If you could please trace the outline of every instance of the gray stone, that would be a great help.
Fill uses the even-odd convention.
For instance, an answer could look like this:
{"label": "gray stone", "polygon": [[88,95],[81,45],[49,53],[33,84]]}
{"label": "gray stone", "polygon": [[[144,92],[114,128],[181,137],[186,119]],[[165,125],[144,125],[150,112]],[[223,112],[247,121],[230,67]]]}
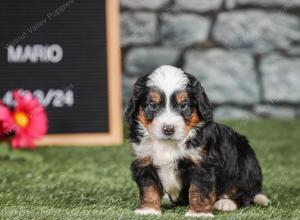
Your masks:
{"label": "gray stone", "polygon": [[123,12],[121,15],[121,38],[122,46],[126,46],[132,44],[148,43],[152,43],[156,42],[157,38],[157,19],[155,14],[154,13],[146,12]]}
{"label": "gray stone", "polygon": [[204,12],[218,10],[221,6],[222,4],[222,0],[201,0],[203,1],[195,0],[175,0],[175,4],[177,9],[181,10],[185,10],[199,12]]}
{"label": "gray stone", "polygon": [[254,114],[251,111],[236,107],[230,106],[220,106],[214,110],[214,118],[218,120],[221,119],[252,119],[256,118]]}
{"label": "gray stone", "polygon": [[132,95],[133,90],[133,86],[137,79],[136,77],[129,77],[125,75],[127,74],[123,74],[122,81],[122,88],[123,106],[126,107],[130,98]]}
{"label": "gray stone", "polygon": [[204,17],[196,15],[188,14],[184,14],[180,15],[175,15],[177,16],[169,15],[161,15],[162,23],[160,31],[162,39],[162,43],[166,45],[170,45],[178,47],[183,47],[198,43],[206,42],[208,36],[210,24],[211,24],[210,20]]}
{"label": "gray stone", "polygon": [[281,106],[263,105],[258,105],[254,107],[254,110],[255,114],[261,117],[266,117],[288,119],[292,119],[296,117],[296,111],[292,108],[288,106]]}
{"label": "gray stone", "polygon": [[233,9],[236,5],[236,0],[225,0],[225,7],[228,9]]}
{"label": "gray stone", "polygon": [[295,47],[290,48],[287,52],[289,55],[296,56],[300,56],[300,46],[293,46]]}
{"label": "gray stone", "polygon": [[300,108],[297,108],[296,113],[296,117],[299,118],[300,118]]}
{"label": "gray stone", "polygon": [[177,49],[160,47],[141,47],[137,48],[132,49],[126,54],[125,59],[125,69],[128,74],[133,75],[139,75],[147,73],[151,73],[153,70],[162,65],[175,65],[177,60],[178,60],[179,55],[179,51]]}
{"label": "gray stone", "polygon": [[254,103],[259,101],[259,91],[256,79],[256,74],[254,66],[254,61],[251,55],[240,51],[232,51],[232,52],[219,49],[212,49],[204,52],[193,50],[186,53],[184,70],[197,76],[201,81],[206,90],[211,101],[218,103],[228,102],[237,103]]}
{"label": "gray stone", "polygon": [[218,17],[213,30],[213,38],[222,45],[229,48],[243,48],[248,49],[254,52],[265,53],[275,49],[289,49],[294,41],[300,41],[300,17],[289,15],[284,15],[280,13],[268,13],[261,10],[249,10],[247,11],[241,11],[221,13]]}
{"label": "gray stone", "polygon": [[121,7],[124,7],[132,9],[159,9],[161,8],[169,2],[171,0],[122,0],[120,1]]}
{"label": "gray stone", "polygon": [[279,102],[283,102],[300,103],[300,58],[295,58],[297,57],[291,58],[284,57],[277,55],[271,55],[263,58],[261,64],[260,69],[262,73],[262,77],[264,90],[264,97],[266,101],[275,102],[273,103]]}
{"label": "gray stone", "polygon": [[275,7],[273,6],[279,7],[283,7],[282,9],[283,11],[291,7],[299,7],[300,5],[300,0],[235,0],[238,5],[249,5],[254,6],[271,7]]}

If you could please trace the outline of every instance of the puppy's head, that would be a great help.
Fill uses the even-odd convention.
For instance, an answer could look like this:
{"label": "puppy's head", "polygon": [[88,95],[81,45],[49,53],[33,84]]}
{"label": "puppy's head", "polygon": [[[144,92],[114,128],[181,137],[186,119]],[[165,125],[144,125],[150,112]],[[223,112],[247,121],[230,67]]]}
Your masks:
{"label": "puppy's head", "polygon": [[133,94],[126,111],[125,115],[130,127],[131,137],[134,141],[138,140],[138,136],[142,137],[146,133],[152,138],[158,140],[180,141],[186,137],[192,128],[199,125],[200,122],[204,123],[213,120],[211,106],[203,88],[198,80],[193,76],[184,72],[176,67],[168,66],[162,66],[150,74],[145,75],[139,78],[135,84]]}

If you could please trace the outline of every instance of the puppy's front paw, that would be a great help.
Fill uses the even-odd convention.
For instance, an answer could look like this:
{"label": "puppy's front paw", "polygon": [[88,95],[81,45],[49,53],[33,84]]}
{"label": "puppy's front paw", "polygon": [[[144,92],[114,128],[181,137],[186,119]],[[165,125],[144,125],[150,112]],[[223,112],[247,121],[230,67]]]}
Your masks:
{"label": "puppy's front paw", "polygon": [[211,213],[195,212],[194,212],[190,210],[186,212],[185,216],[188,217],[203,218],[211,218],[215,216]]}
{"label": "puppy's front paw", "polygon": [[233,211],[237,209],[237,205],[233,200],[229,199],[221,199],[217,201],[216,201],[214,205],[214,209],[216,209],[222,211]]}
{"label": "puppy's front paw", "polygon": [[161,211],[151,208],[140,208],[135,210],[134,209],[134,213],[140,215],[161,215]]}

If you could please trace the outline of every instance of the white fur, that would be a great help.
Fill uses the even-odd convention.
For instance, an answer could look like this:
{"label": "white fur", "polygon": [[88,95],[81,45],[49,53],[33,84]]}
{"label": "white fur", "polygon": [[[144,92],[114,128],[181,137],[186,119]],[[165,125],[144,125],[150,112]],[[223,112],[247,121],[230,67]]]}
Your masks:
{"label": "white fur", "polygon": [[[155,117],[151,123],[149,124],[147,129],[149,133],[149,135],[156,139],[161,140],[166,139],[170,139],[178,141],[181,141],[186,135],[184,130],[186,125],[185,124],[183,117],[178,114],[175,112],[171,111],[170,107],[167,107],[165,111],[159,115]],[[175,130],[175,133],[170,137],[166,136],[163,132],[163,128],[165,125],[169,125],[174,126]]]}
{"label": "white fur", "polygon": [[152,208],[141,208],[134,210],[134,213],[140,215],[161,215],[161,211],[156,210]]}
{"label": "white fur", "polygon": [[148,157],[152,158],[154,165],[155,165],[161,168],[175,163],[179,159],[184,158],[188,158],[196,162],[200,162],[202,158],[201,153],[201,148],[194,148],[188,149],[184,143],[185,142],[177,142],[165,140],[163,141],[153,139],[149,137],[144,138],[140,144],[133,144],[134,153],[137,157],[142,158]]}
{"label": "white fur", "polygon": [[220,197],[223,199],[229,199],[229,196],[225,194]]}
{"label": "white fur", "polygon": [[168,201],[170,201],[170,199],[167,193],[164,194],[162,199]]}
{"label": "white fur", "polygon": [[[147,84],[148,87],[153,88],[153,87],[162,90],[166,97],[166,105],[164,111],[159,115],[154,118],[153,122],[149,125],[148,130],[150,135],[157,139],[162,139],[171,138],[178,141],[183,139],[186,135],[184,130],[185,126],[185,122],[181,115],[171,109],[170,99],[172,94],[177,91],[185,89],[188,82],[188,79],[182,70],[172,66],[166,66],[166,65],[158,68],[150,75]],[[172,137],[168,137],[163,134],[162,130],[164,125],[170,125],[175,127],[175,132]]]}
{"label": "white fur", "polygon": [[189,210],[189,211],[186,212],[185,216],[188,217],[204,218],[211,218],[215,216],[211,213],[199,213],[193,212]]}
{"label": "white fur", "polygon": [[215,202],[214,206],[214,210],[215,209],[222,211],[233,211],[237,209],[237,205],[233,200],[229,199],[219,199],[219,200]]}
{"label": "white fur", "polygon": [[[188,134],[185,134],[184,127],[185,129],[185,124],[184,120],[181,115],[171,109],[171,105],[170,100],[172,94],[177,91],[181,91],[185,89],[189,81],[184,71],[180,69],[173,66],[167,65],[163,65],[155,70],[151,75],[150,73],[147,83],[147,87],[160,89],[164,93],[166,97],[166,104],[164,112],[154,118],[153,122],[149,125],[148,130],[150,136],[155,136],[156,139],[160,139],[169,138],[164,136],[162,129],[164,125],[171,125],[175,126],[175,132],[171,138],[178,141],[184,139],[195,136],[196,132],[191,129]],[[203,122],[200,122],[198,126],[202,126]]]}
{"label": "white fur", "polygon": [[165,192],[169,194],[173,201],[177,201],[182,185],[181,180],[178,175],[176,171],[177,168],[176,165],[177,164],[171,163],[170,164],[162,166],[158,169],[158,174],[162,183]]}
{"label": "white fur", "polygon": [[270,202],[270,201],[265,195],[261,194],[257,194],[254,198],[254,203],[258,205],[265,206],[267,206]]}
{"label": "white fur", "polygon": [[178,68],[171,66],[167,65],[163,65],[155,70],[149,77],[147,84],[148,87],[156,87],[163,91],[166,95],[167,97],[171,95],[174,91],[183,90],[186,86],[188,82],[188,79],[182,70]]}
{"label": "white fur", "polygon": [[201,148],[195,149],[187,149],[184,143],[182,142],[167,141],[167,140],[162,141],[153,139],[148,136],[142,140],[140,144],[134,144],[133,147],[134,152],[137,157],[142,158],[148,157],[152,158],[154,165],[158,167],[158,174],[162,183],[165,192],[169,194],[174,202],[176,201],[182,186],[181,181],[178,175],[180,171],[177,170],[177,165],[175,161],[181,158],[188,158],[194,161],[194,162],[198,162],[202,160],[201,153]]}

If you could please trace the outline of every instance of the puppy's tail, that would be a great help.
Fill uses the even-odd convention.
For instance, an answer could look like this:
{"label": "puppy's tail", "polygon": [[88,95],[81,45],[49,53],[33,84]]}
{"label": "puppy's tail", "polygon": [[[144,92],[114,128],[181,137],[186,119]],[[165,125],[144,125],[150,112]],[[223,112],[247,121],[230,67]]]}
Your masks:
{"label": "puppy's tail", "polygon": [[270,200],[263,194],[259,194],[255,195],[255,196],[253,200],[255,204],[262,206],[267,206],[270,202]]}

